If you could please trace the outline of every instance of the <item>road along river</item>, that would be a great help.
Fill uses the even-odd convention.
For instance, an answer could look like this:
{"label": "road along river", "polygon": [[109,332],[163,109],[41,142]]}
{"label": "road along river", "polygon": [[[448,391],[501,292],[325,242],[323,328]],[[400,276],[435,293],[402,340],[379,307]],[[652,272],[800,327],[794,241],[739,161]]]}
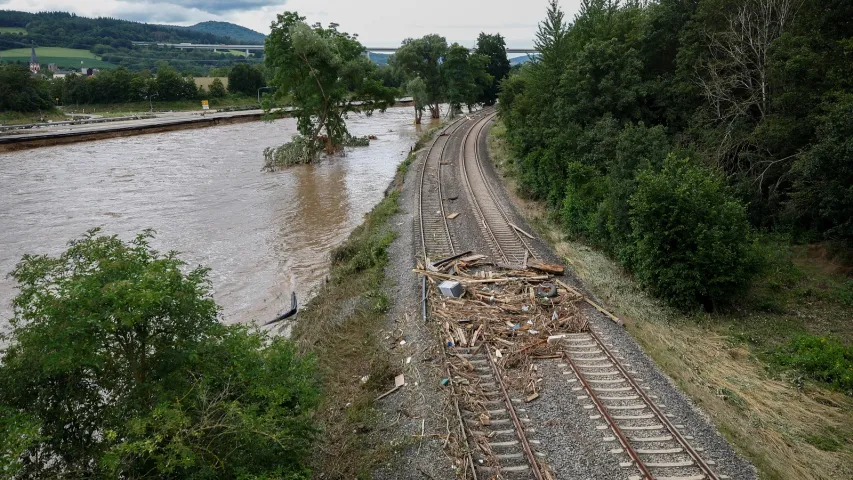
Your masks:
{"label": "road along river", "polygon": [[340,156],[274,173],[261,173],[263,148],[282,144],[295,133],[295,120],[288,119],[121,138],[0,154],[0,331],[5,331],[12,313],[10,303],[17,291],[13,280],[7,276],[25,253],[58,255],[66,248],[66,243],[94,227],[127,240],[147,227],[157,232],[153,245],[162,251],[177,250],[188,264],[211,266],[215,300],[223,309],[225,323],[263,323],[289,308],[290,292],[295,290],[302,304],[326,274],[330,249],[341,243],[377,202],[420,132],[413,124],[411,108],[396,108],[371,116],[351,116],[348,124],[353,135],[377,135],[369,147],[352,149]]}

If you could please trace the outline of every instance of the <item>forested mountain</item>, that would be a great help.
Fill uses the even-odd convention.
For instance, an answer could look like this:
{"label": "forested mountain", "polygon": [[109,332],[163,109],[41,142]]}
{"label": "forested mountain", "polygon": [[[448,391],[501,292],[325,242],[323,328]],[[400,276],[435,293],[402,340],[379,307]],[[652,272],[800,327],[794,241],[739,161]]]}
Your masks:
{"label": "forested mountain", "polygon": [[[26,29],[26,36],[11,32],[0,33],[0,51],[29,47],[31,43],[38,47],[62,47],[92,52],[111,65],[124,66],[133,71],[154,70],[163,60],[179,71],[203,76],[211,67],[223,67],[243,62],[258,63],[262,61],[260,57],[253,56],[247,59],[239,55],[232,55],[226,52],[194,51],[134,46],[132,42],[197,43],[255,43],[196,30],[192,27],[182,27],[141,23],[109,18],[87,18],[64,12],[31,13],[14,11],[0,10],[0,26]],[[40,54],[41,63],[56,63],[63,67],[80,66],[79,58],[56,58]],[[4,55],[5,61],[19,61],[26,63],[29,56],[29,51],[25,57],[17,58],[13,55]],[[97,65],[108,69],[109,65]]]}
{"label": "forested mountain", "polygon": [[266,37],[261,33],[255,31],[229,22],[207,21],[188,27],[189,30],[207,33],[223,37],[228,37],[243,43],[247,43],[262,44]]}
{"label": "forested mountain", "polygon": [[[198,28],[201,24],[191,27],[182,27],[142,23],[110,18],[88,18],[65,12],[50,12],[32,13],[4,10],[0,10],[0,27],[12,27],[25,28],[27,32],[26,43],[32,42],[40,46],[51,46],[84,49],[90,50],[97,45],[107,45],[114,48],[129,47],[136,41],[175,43],[257,43],[257,40],[248,41],[211,33],[207,27]],[[0,34],[0,49],[17,48],[21,46],[21,37],[13,34]],[[232,24],[221,24],[232,26],[227,30],[235,32],[243,28]],[[249,32],[258,33],[247,29],[243,29]]]}

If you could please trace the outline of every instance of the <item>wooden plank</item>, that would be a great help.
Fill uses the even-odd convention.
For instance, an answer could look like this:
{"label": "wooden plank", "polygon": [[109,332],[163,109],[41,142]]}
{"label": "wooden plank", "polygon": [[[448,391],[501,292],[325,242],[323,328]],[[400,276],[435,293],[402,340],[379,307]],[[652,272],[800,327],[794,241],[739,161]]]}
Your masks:
{"label": "wooden plank", "polygon": [[537,259],[530,259],[527,263],[527,267],[536,270],[557,275],[563,275],[565,271],[565,267],[562,265],[548,264]]}
{"label": "wooden plank", "polygon": [[451,213],[446,216],[447,219],[451,219],[451,220],[456,218],[461,214],[457,212],[453,212],[455,213]]}
{"label": "wooden plank", "polygon": [[509,223],[510,226],[520,233],[526,236],[531,239],[534,239],[534,236],[525,231],[516,225],[512,223]]}

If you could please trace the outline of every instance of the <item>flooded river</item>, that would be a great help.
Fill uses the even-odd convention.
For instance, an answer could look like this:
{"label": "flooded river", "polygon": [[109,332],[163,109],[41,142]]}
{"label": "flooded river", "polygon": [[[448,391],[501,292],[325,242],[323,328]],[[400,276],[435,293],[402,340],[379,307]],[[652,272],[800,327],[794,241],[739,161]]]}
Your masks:
{"label": "flooded river", "polygon": [[326,274],[330,249],[341,243],[379,199],[418,135],[409,108],[397,108],[368,117],[352,116],[348,124],[353,135],[377,135],[369,147],[350,149],[345,157],[327,158],[314,165],[300,166],[274,173],[261,173],[263,148],[282,144],[295,133],[295,120],[259,122],[98,141],[0,154],[0,330],[5,330],[16,291],[15,282],[6,276],[25,253],[57,255],[64,250],[66,243],[94,227],[128,240],[146,227],[156,230],[155,247],[164,251],[174,249],[189,263],[210,266],[215,299],[223,309],[225,323],[263,322],[288,309],[291,290],[304,302]]}

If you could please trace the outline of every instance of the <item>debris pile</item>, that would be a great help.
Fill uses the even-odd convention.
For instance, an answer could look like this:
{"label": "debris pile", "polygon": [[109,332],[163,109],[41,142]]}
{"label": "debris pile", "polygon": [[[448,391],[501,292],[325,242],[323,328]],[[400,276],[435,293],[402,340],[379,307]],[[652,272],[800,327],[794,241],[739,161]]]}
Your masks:
{"label": "debris pile", "polygon": [[550,273],[562,272],[562,267],[530,261],[525,269],[512,269],[502,268],[486,261],[486,256],[467,253],[435,264],[419,265],[415,272],[427,277],[430,318],[437,322],[445,346],[475,348],[482,345],[489,346],[491,355],[500,366],[513,369],[532,379],[524,385],[516,385],[529,394],[535,394],[537,389],[530,373],[535,367],[530,362],[537,359],[560,357],[556,345],[547,341],[563,334],[587,331],[587,323],[576,304],[585,298],[576,290],[555,279]]}

